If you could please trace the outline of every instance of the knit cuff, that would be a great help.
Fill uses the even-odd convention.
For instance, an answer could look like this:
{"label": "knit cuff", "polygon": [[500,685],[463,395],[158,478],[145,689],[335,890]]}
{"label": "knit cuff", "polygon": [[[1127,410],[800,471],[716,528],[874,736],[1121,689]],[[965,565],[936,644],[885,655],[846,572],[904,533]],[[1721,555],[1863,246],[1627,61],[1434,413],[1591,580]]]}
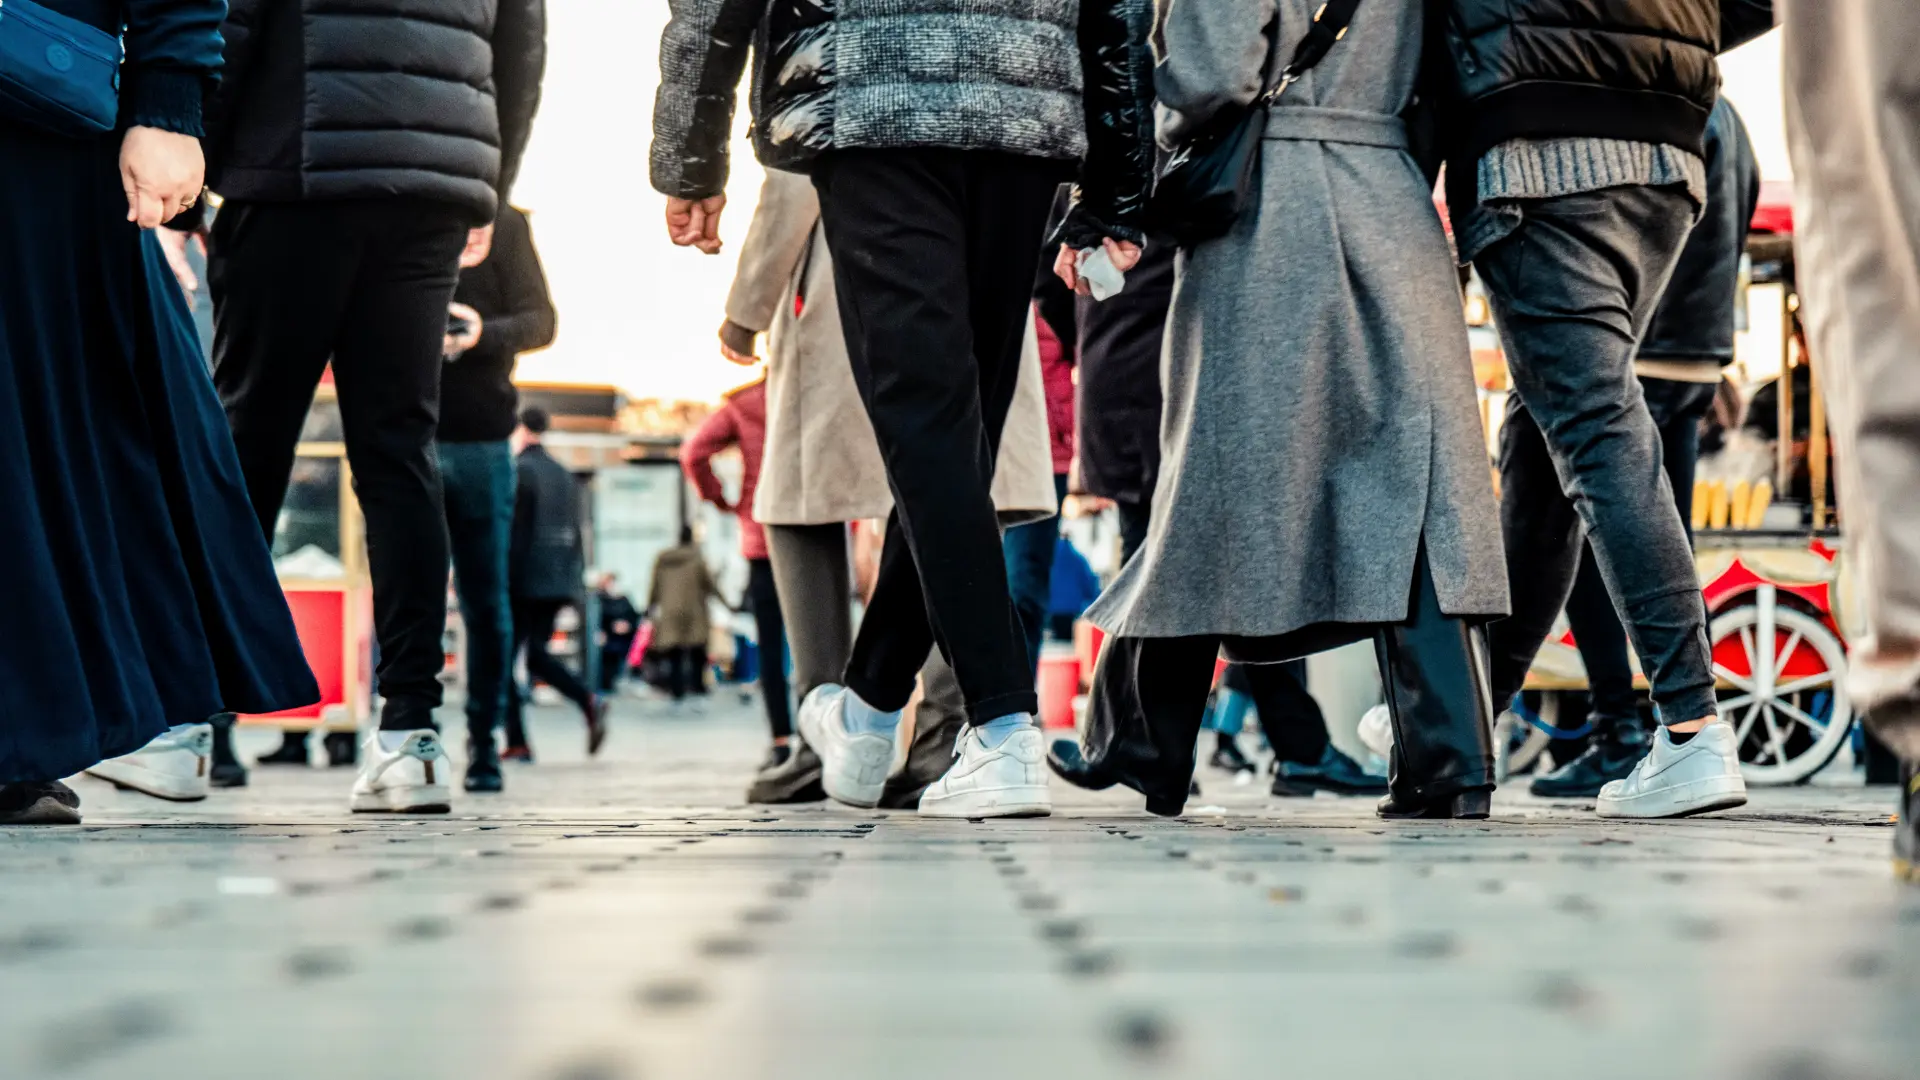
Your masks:
{"label": "knit cuff", "polygon": [[127,126],[144,126],[200,138],[205,136],[202,118],[202,100],[204,81],[200,74],[166,69],[131,69],[127,71],[123,102],[123,113]]}

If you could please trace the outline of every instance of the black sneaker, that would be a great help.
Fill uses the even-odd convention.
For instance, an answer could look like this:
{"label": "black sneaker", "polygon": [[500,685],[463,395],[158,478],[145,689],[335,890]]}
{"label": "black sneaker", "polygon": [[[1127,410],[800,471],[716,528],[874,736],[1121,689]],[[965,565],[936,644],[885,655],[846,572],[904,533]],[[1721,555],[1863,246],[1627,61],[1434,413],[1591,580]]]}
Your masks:
{"label": "black sneaker", "polygon": [[762,805],[796,804],[823,801],[827,797],[821,782],[822,765],[816,754],[803,744],[797,744],[798,750],[792,750],[784,746],[776,746],[768,761],[757,773],[747,793],[747,802]]}
{"label": "black sneaker", "polygon": [[1625,779],[1648,751],[1651,744],[1647,741],[1604,738],[1595,741],[1583,753],[1548,773],[1535,777],[1529,786],[1532,795],[1545,798],[1593,798],[1598,796],[1604,785],[1614,780]]}
{"label": "black sneaker", "polygon": [[1329,743],[1319,761],[1311,764],[1283,761],[1275,762],[1271,794],[1282,797],[1309,797],[1320,790],[1342,795],[1382,795],[1388,792],[1387,778],[1368,771],[1357,762]]}
{"label": "black sneaker", "polygon": [[1257,771],[1256,766],[1244,756],[1236,742],[1229,739],[1221,741],[1209,759],[1209,764],[1214,768],[1233,773],[1251,773]]}
{"label": "black sneaker", "polygon": [[257,758],[255,764],[259,766],[269,766],[284,765],[306,767],[309,763],[307,744],[308,733],[303,731],[284,730],[282,744],[275,751]]}
{"label": "black sneaker", "polygon": [[1901,767],[1900,804],[1894,839],[1893,867],[1896,879],[1920,886],[1920,763],[1903,762]]}
{"label": "black sneaker", "polygon": [[0,825],[47,825],[80,824],[80,797],[63,783],[55,781],[0,784]]}

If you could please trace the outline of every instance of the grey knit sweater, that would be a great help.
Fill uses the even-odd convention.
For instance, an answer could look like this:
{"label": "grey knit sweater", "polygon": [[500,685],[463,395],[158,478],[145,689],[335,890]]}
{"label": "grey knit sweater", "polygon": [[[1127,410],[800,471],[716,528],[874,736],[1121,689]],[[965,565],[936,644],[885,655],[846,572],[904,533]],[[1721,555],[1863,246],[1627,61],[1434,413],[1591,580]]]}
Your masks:
{"label": "grey knit sweater", "polygon": [[[1115,82],[1131,77],[1125,67],[1133,53],[1146,59],[1146,0],[670,0],[672,15],[662,42],[662,82],[655,108],[651,171],[655,188],[679,196],[703,195],[724,186],[726,129],[750,42],[755,56],[754,135],[757,155],[770,167],[799,168],[828,148],[944,147],[991,150],[1062,161],[1082,159],[1088,149],[1086,86],[1089,64],[1109,63]],[[1129,52],[1128,30],[1134,23],[1138,40]]]}
{"label": "grey knit sweater", "polygon": [[1683,149],[1669,145],[1609,139],[1577,138],[1513,139],[1494,146],[1479,160],[1477,182],[1479,204],[1459,231],[1460,260],[1464,263],[1516,229],[1524,217],[1518,203],[1629,185],[1684,186],[1697,205],[1705,203],[1705,166],[1699,157]]}

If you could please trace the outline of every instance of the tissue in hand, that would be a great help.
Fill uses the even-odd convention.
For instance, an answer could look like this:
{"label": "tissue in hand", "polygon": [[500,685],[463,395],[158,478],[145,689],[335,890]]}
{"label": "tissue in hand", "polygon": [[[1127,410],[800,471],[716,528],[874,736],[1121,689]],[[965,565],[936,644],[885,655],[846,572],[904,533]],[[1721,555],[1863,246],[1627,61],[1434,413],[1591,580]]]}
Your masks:
{"label": "tissue in hand", "polygon": [[1124,274],[1114,266],[1104,245],[1100,247],[1078,250],[1076,264],[1077,273],[1087,281],[1092,298],[1096,301],[1102,301],[1122,291],[1125,283]]}

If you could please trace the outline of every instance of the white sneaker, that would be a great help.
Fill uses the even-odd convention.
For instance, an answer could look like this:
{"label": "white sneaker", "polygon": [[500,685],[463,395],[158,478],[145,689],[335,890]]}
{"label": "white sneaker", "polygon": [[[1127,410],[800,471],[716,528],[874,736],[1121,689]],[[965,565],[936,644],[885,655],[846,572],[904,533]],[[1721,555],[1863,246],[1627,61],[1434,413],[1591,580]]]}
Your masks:
{"label": "white sneaker", "polygon": [[1394,739],[1390,707],[1384,704],[1372,707],[1365,713],[1359,722],[1357,733],[1359,740],[1374,754],[1384,759],[1390,759]]}
{"label": "white sneaker", "polygon": [[106,780],[123,789],[130,789],[171,801],[195,801],[207,798],[210,788],[210,760],[213,732],[210,724],[196,724],[168,730],[135,752],[102,762],[86,770],[87,774]]}
{"label": "white sneaker", "polygon": [[854,807],[873,808],[880,800],[894,756],[897,729],[886,733],[850,733],[846,727],[846,688],[829,684],[815,688],[800,705],[796,723],[804,742],[816,752],[822,764],[822,786],[829,797]]}
{"label": "white sneaker", "polygon": [[918,812],[924,816],[950,818],[1042,817],[1051,815],[1051,801],[1045,765],[1045,746],[1039,729],[1030,724],[1011,733],[998,747],[989,747],[974,725],[967,725],[959,738],[956,759],[945,775],[924,790]]}
{"label": "white sneaker", "polygon": [[1634,768],[1627,778],[1609,782],[1603,787],[1596,803],[1596,815],[1607,818],[1659,818],[1678,817],[1741,806],[1747,802],[1746,788],[1741,772],[1733,728],[1723,721],[1711,722],[1685,744],[1675,745],[1664,726],[1656,732],[1650,752]]}
{"label": "white sneaker", "polygon": [[391,752],[382,749],[378,730],[370,734],[363,747],[363,765],[353,787],[350,804],[352,812],[443,813],[451,810],[451,783],[453,768],[445,753],[439,733],[429,728],[409,732],[398,749]]}

